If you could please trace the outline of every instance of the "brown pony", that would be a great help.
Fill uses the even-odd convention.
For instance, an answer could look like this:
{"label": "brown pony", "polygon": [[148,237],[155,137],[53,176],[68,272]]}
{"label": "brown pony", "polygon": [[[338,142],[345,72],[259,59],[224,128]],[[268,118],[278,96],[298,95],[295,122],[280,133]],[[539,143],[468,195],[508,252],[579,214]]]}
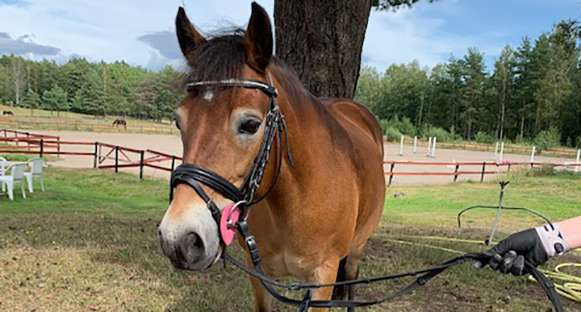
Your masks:
{"label": "brown pony", "polygon": [[[288,158],[273,151],[256,197],[260,198],[272,187],[265,199],[253,206],[248,223],[256,239],[265,271],[272,279],[290,275],[302,281],[312,283],[328,283],[358,277],[358,264],[368,239],[377,226],[383,209],[385,190],[383,167],[383,142],[380,126],[372,113],[359,103],[345,99],[317,99],[303,87],[297,76],[289,67],[272,55],[273,41],[270,19],[262,7],[253,2],[251,17],[246,31],[207,39],[194,28],[181,7],[176,18],[177,37],[182,51],[191,69],[187,82],[216,81],[236,78],[257,80],[274,86],[278,91],[278,104],[287,123],[289,147],[295,162],[292,167]],[[210,88],[192,90],[180,104],[175,113],[177,124],[181,131],[184,162],[210,169],[239,187],[251,169],[264,135],[266,113],[269,103],[269,97],[259,90],[247,88]],[[208,268],[218,259],[221,249],[217,227],[205,202],[188,185],[178,184],[175,188],[175,195],[158,229],[162,250],[176,268],[198,270]],[[271,297],[257,279],[250,279],[254,293],[256,311],[270,311]],[[201,186],[221,210],[230,202],[207,186]],[[329,300],[334,290],[329,287],[315,290],[312,300]],[[335,289],[335,298],[346,296],[346,289]],[[276,152],[283,143],[276,137],[272,149]],[[275,180],[277,166],[281,160],[280,177]],[[353,290],[348,289],[349,298],[353,298]]]}
{"label": "brown pony", "polygon": [[117,119],[113,122],[112,126],[116,127],[117,126],[123,126],[126,130],[127,126],[127,122],[123,119]]}

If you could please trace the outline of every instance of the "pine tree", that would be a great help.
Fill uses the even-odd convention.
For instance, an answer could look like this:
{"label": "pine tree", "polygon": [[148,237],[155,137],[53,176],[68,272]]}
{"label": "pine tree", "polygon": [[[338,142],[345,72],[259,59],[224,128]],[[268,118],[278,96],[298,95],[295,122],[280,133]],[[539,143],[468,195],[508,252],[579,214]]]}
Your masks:
{"label": "pine tree", "polygon": [[67,110],[69,106],[68,105],[66,91],[55,84],[52,89],[48,90],[43,93],[42,99],[42,103],[43,107],[52,111],[55,110],[57,111],[57,117],[60,116],[60,110]]}

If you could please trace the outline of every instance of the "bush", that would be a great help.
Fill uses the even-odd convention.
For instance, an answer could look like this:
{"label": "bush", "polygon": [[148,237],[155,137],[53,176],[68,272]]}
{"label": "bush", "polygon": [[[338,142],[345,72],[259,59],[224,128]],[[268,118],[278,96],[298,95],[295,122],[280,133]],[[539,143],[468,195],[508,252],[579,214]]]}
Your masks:
{"label": "bush", "polygon": [[382,120],[379,120],[379,123],[382,130],[382,133],[385,133],[390,124],[388,120],[384,119],[380,119]]}
{"label": "bush", "polygon": [[552,127],[548,130],[543,130],[535,137],[534,142],[538,151],[540,152],[543,151],[560,146],[560,140],[561,136],[558,129],[556,127]]}
{"label": "bush", "polygon": [[397,129],[393,127],[387,127],[385,131],[386,140],[389,141],[398,141],[400,140],[402,135],[401,132]]}
{"label": "bush", "polygon": [[432,137],[436,137],[439,142],[453,141],[455,139],[454,135],[450,133],[444,129],[437,127],[432,127],[425,131],[424,136],[427,138]]}
{"label": "bush", "polygon": [[479,131],[476,135],[475,138],[476,142],[481,143],[486,143],[491,144],[495,142],[496,142],[496,137],[483,131]]}
{"label": "bush", "polygon": [[397,117],[390,119],[390,126],[394,127],[396,129],[401,133],[408,136],[414,136],[416,133],[416,128],[408,117],[403,117],[400,121]]}

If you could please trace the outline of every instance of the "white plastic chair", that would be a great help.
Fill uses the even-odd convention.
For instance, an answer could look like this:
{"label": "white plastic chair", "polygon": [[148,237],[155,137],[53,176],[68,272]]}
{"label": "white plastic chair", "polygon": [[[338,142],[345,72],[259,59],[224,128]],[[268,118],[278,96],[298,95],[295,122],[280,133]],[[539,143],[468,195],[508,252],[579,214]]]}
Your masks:
{"label": "white plastic chair", "polygon": [[[5,171],[7,164],[8,163],[6,159],[2,157],[0,157],[0,177],[3,176],[5,176]],[[6,184],[3,182],[1,182],[2,192],[5,192],[6,190]]]}
{"label": "white plastic chair", "polygon": [[0,181],[7,186],[7,190],[10,200],[14,199],[13,195],[14,187],[16,183],[20,183],[21,185],[22,194],[23,198],[26,198],[25,190],[24,185],[24,173],[26,169],[27,165],[26,163],[14,163],[7,168],[7,170],[11,169],[11,174],[9,175],[0,176]]}
{"label": "white plastic chair", "polygon": [[41,158],[33,158],[28,160],[27,164],[30,166],[31,170],[30,172],[25,172],[24,175],[25,176],[28,183],[29,192],[33,194],[33,178],[37,177],[40,181],[41,188],[42,192],[44,192],[44,188],[42,176],[42,169],[44,162],[45,161]]}

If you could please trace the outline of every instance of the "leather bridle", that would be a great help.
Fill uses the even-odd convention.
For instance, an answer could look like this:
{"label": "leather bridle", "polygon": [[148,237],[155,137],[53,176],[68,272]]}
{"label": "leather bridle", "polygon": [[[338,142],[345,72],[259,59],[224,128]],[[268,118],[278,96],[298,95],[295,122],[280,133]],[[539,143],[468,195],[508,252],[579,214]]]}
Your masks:
{"label": "leather bridle", "polygon": [[[265,133],[258,154],[255,158],[252,168],[239,188],[227,180],[211,170],[188,163],[184,163],[176,168],[172,174],[170,181],[170,204],[173,199],[173,189],[179,184],[188,184],[203,199],[211,213],[219,230],[220,226],[221,211],[203,189],[200,184],[206,185],[221,195],[235,203],[234,207],[241,209],[242,218],[234,224],[245,243],[253,265],[254,269],[249,268],[227,254],[222,237],[218,232],[223,249],[221,257],[255,278],[259,279],[267,291],[275,298],[284,303],[298,307],[300,311],[307,311],[312,307],[328,308],[337,307],[363,307],[381,303],[409,293],[423,286],[430,280],[450,267],[463,263],[467,260],[483,260],[488,261],[488,256],[483,253],[465,254],[454,258],[438,266],[414,271],[327,284],[283,284],[272,280],[267,277],[262,267],[257,244],[246,222],[250,207],[265,198],[274,187],[280,174],[284,149],[286,144],[288,161],[293,165],[288,139],[285,121],[276,101],[278,94],[272,83],[268,84],[259,81],[247,79],[232,79],[228,80],[194,82],[186,84],[186,91],[202,88],[232,88],[239,87],[260,90],[271,98],[266,118]],[[384,297],[371,300],[355,301],[333,300],[312,300],[312,289],[328,287],[363,284],[420,275],[414,282],[394,293]],[[260,198],[255,199],[256,193],[261,184],[266,166],[269,161],[272,143],[277,135],[279,139],[279,151],[275,177],[269,189]],[[550,300],[557,312],[564,311],[553,283],[549,280],[532,265],[528,261],[525,265],[528,272],[538,281]],[[277,291],[274,287],[284,288],[291,290],[307,290],[301,300],[293,299],[286,296]]]}
{"label": "leather bridle", "polygon": [[[260,90],[268,96],[270,100],[268,110],[266,114],[264,135],[260,148],[249,173],[239,188],[226,179],[206,168],[187,163],[178,166],[172,174],[170,182],[170,204],[173,199],[173,190],[179,184],[186,184],[193,188],[206,204],[219,229],[221,213],[214,201],[209,197],[200,184],[206,185],[224,197],[234,202],[236,207],[241,210],[242,220],[247,220],[250,207],[265,198],[274,187],[280,174],[284,146],[287,146],[287,156],[291,165],[293,164],[289,146],[285,120],[276,102],[278,94],[273,85],[250,79],[230,79],[228,80],[193,82],[186,85],[186,91],[190,91],[203,88],[233,88],[237,87]],[[271,149],[274,139],[278,135],[279,141],[279,152],[275,178],[266,193],[259,198],[255,199],[256,193],[263,179],[266,166],[269,161]]]}

